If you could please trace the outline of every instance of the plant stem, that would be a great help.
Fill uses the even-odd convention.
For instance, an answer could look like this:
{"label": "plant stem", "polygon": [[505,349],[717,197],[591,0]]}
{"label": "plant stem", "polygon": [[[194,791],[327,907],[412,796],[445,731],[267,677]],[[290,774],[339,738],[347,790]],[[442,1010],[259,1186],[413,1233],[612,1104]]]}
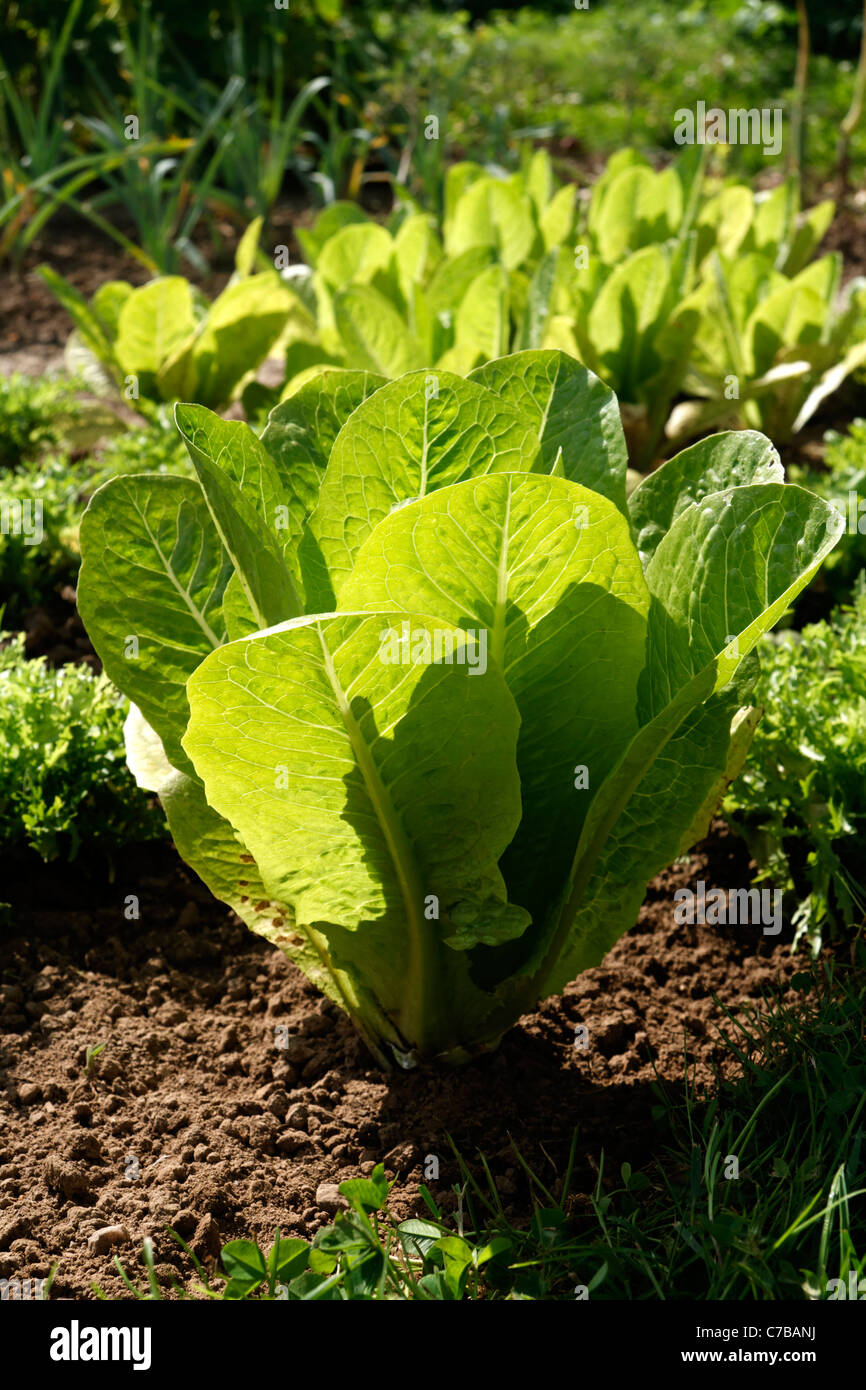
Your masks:
{"label": "plant stem", "polygon": [[844,191],[848,182],[849,145],[851,136],[861,117],[866,93],[866,0],[864,0],[861,35],[861,43],[859,59],[851,105],[840,126],[840,138],[837,150],[836,169],[840,191]]}
{"label": "plant stem", "polygon": [[796,174],[798,179],[802,179],[804,160],[805,131],[804,116],[810,52],[810,28],[806,0],[797,0],[798,32],[798,43],[795,73],[795,97],[793,113],[793,131],[788,163],[789,171]]}

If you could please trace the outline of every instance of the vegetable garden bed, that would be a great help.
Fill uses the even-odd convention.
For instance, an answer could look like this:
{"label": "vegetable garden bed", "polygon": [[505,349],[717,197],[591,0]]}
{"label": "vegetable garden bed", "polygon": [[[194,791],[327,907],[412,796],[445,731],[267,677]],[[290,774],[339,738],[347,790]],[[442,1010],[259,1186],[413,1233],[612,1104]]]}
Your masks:
{"label": "vegetable garden bed", "polygon": [[[120,881],[100,888],[73,867],[53,874],[22,867],[7,889],[17,927],[4,948],[2,1063],[9,1089],[0,1104],[0,1276],[44,1277],[57,1261],[53,1297],[90,1298],[94,1281],[111,1298],[126,1294],[112,1257],[138,1276],[141,1239],[152,1235],[160,1283],[195,1284],[191,1263],[164,1231],[172,1225],[210,1269],[223,1241],[252,1236],[266,1247],[275,1230],[308,1238],[335,1217],[334,1185],[380,1162],[395,1181],[390,1207],[401,1218],[425,1212],[417,1189],[424,1180],[445,1211],[454,1211],[461,1173],[449,1138],[479,1177],[483,1153],[511,1219],[527,1225],[538,1196],[513,1148],[554,1191],[563,1178],[576,1128],[576,1161],[567,1210],[576,1217],[588,1211],[603,1151],[605,1192],[620,1186],[620,1165],[649,1171],[659,1146],[656,1081],[681,1096],[684,1059],[698,1095],[740,1069],[718,1035],[725,1007],[754,1006],[805,964],[784,945],[762,936],[758,927],[673,926],[670,907],[673,890],[700,880],[724,888],[748,881],[743,846],[718,822],[710,839],[651,886],[638,923],[595,970],[586,971],[558,998],[520,1020],[495,1053],[455,1072],[378,1072],[348,1021],[315,991],[286,959],[239,924],[166,849],[148,848],[126,860]],[[87,1243],[94,1231],[119,1224],[130,1238],[96,1253]],[[139,896],[141,921],[126,923],[123,900]],[[575,1045],[579,1025],[588,1024],[594,1045],[585,1052]],[[291,1034],[290,1051],[278,1046],[281,1025]],[[86,1050],[102,1046],[89,1068]]]}
{"label": "vegetable garden bed", "polygon": [[742,1304],[866,1297],[866,883],[866,196],[859,190],[866,47],[797,5],[625,5],[474,16],[318,0],[198,16],[73,0],[60,18],[12,8],[0,76],[0,426],[0,1300],[101,1300],[548,1300],[666,1303]]}
{"label": "vegetable garden bed", "polygon": [[[112,884],[88,862],[46,867],[25,859],[12,870],[0,982],[0,1061],[7,1085],[0,1115],[0,1278],[53,1278],[54,1298],[125,1297],[117,1256],[134,1280],[142,1278],[141,1242],[152,1238],[158,1283],[168,1298],[200,1285],[189,1256],[165,1230],[172,1227],[212,1275],[227,1240],[314,1237],[344,1208],[336,1186],[384,1162],[394,1219],[425,1216],[424,1183],[446,1220],[459,1222],[471,1179],[492,1184],[500,1219],[526,1231],[551,1192],[576,1231],[592,1231],[598,1200],[634,1202],[629,1182],[658,1202],[666,1180],[658,1158],[670,1135],[666,1106],[710,1104],[723,1078],[735,1086],[744,1066],[721,1033],[737,1033],[731,1019],[783,999],[797,1014],[808,956],[790,954],[791,923],[774,939],[752,926],[683,926],[673,922],[671,903],[678,887],[741,888],[755,873],[742,842],[717,820],[707,840],[650,884],[638,924],[593,968],[510,1030],[497,1050],[456,1071],[379,1071],[351,1025],[282,955],[249,933],[162,842],[125,852]],[[74,590],[67,586],[23,614],[28,655],[100,666],[77,612]],[[29,275],[32,293],[12,290],[13,326],[4,346],[23,341],[26,352],[55,353],[68,328],[38,277]],[[88,295],[109,275],[138,279],[118,253],[90,248],[92,270],[72,239],[51,252],[54,264]],[[647,1276],[618,1270],[599,1296],[655,1296]],[[824,407],[821,427],[850,420],[851,401],[843,391]],[[688,1280],[679,1275],[665,1296],[706,1295],[701,1264]],[[676,1178],[685,1173],[680,1156],[667,1169]],[[555,1267],[546,1294],[561,1292]],[[580,1044],[584,1025],[593,1041],[587,1051]],[[131,900],[141,917],[124,916]]]}

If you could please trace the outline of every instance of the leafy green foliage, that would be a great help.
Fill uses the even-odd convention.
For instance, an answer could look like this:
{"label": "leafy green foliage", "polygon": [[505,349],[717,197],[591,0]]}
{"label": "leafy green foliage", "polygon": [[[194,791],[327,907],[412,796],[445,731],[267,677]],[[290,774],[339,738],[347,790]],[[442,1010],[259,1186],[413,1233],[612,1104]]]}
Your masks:
{"label": "leafy green foliage", "polygon": [[[746,185],[707,175],[707,147],[691,147],[660,173],[630,148],[613,155],[585,201],[573,184],[557,189],[550,157],[540,149],[512,176],[463,160],[445,174],[439,219],[426,215],[407,194],[386,227],[362,215],[351,203],[333,203],[299,239],[313,274],[295,274],[293,285],[316,320],[288,346],[286,397],[308,378],[314,361],[392,376],[423,366],[466,374],[484,362],[521,349],[561,349],[581,362],[612,387],[622,404],[631,461],[644,470],[656,460],[664,432],[681,442],[719,422],[757,427],[782,440],[804,426],[821,404],[866,358],[866,301],[860,281],[851,282],[837,304],[841,265],[838,255],[811,260],[834,214],[829,200],[803,212],[797,182],[788,178],[769,194],[757,195]],[[684,392],[706,399],[682,403],[671,413],[674,400]]]}
{"label": "leafy green foliage", "polygon": [[[216,1284],[182,1238],[168,1231],[191,1258],[200,1280],[193,1293],[198,1297],[221,1300],[342,1301],[417,1300],[452,1301],[479,1297],[481,1280],[493,1277],[508,1281],[506,1258],[512,1243],[502,1236],[475,1243],[453,1234],[426,1189],[422,1189],[435,1219],[410,1219],[397,1223],[387,1209],[390,1185],[379,1163],[368,1178],[351,1179],[338,1185],[346,1210],[311,1241],[282,1237],[278,1230],[267,1254],[254,1241],[245,1239],[231,1241],[222,1248]],[[136,1288],[118,1259],[114,1261],[129,1290],[139,1299],[161,1299],[163,1295],[155,1272],[152,1241],[144,1242],[143,1259],[148,1277],[147,1292]],[[186,1296],[175,1280],[175,1293]]]}
{"label": "leafy green foliage", "polygon": [[701,320],[691,358],[691,372],[685,386],[712,402],[695,413],[684,406],[681,416],[691,430],[726,419],[764,430],[783,443],[805,426],[825,399],[842,385],[847,376],[866,363],[866,279],[853,279],[839,295],[843,260],[834,252],[806,266],[790,279],[776,269],[767,255],[752,252],[728,261],[714,255],[710,274],[691,300],[700,309]]}
{"label": "leafy green foliage", "polygon": [[77,531],[83,499],[80,488],[80,470],[63,459],[53,456],[40,463],[21,470],[4,478],[0,492],[0,506],[8,523],[14,521],[16,510],[28,522],[27,529],[9,524],[0,533],[0,604],[7,622],[18,621],[26,608],[44,601],[62,585],[74,585],[78,564]]}
{"label": "leafy green foliage", "polygon": [[817,953],[823,940],[862,927],[866,910],[866,889],[862,871],[866,842],[866,587],[861,574],[852,605],[837,612],[831,621],[805,627],[800,633],[784,632],[764,641],[761,651],[762,673],[753,699],[765,708],[747,768],[726,798],[725,809],[732,826],[745,837],[762,877],[794,894],[799,902],[793,918],[798,934]]}
{"label": "leafy green foliage", "polygon": [[[8,527],[0,530],[0,602],[7,624],[19,624],[27,607],[50,603],[54,595],[65,586],[75,587],[80,560],[78,533],[82,508],[102,483],[117,475],[133,472],[191,473],[188,455],[174,428],[156,424],[150,428],[125,431],[109,438],[98,454],[79,459],[53,453],[21,467],[1,480],[0,502]],[[35,413],[32,426],[22,431],[17,449],[35,450],[38,441],[53,442],[61,427],[67,435],[86,434],[95,414],[90,409],[81,414],[79,427],[63,424],[74,416],[78,420],[75,397],[70,395],[67,413],[54,415],[54,425]],[[28,403],[35,410],[44,395],[47,409],[55,400],[64,407],[74,386],[22,382],[8,397],[22,400],[26,422]],[[29,534],[11,524],[17,506],[30,521]]]}
{"label": "leafy green foliage", "polygon": [[63,437],[80,413],[74,400],[79,384],[74,379],[45,377],[31,378],[18,372],[7,377],[0,374],[0,472],[15,469],[61,443]]}
{"label": "leafy green foliage", "polygon": [[[294,0],[289,24],[285,12],[241,2],[204,14],[184,13],[160,0],[143,0],[133,14],[125,6],[107,7],[95,0],[72,0],[62,15],[34,0],[25,16],[12,11],[4,28],[2,66],[9,75],[0,88],[0,184],[5,194],[0,215],[0,257],[10,251],[18,260],[59,207],[76,212],[156,274],[174,274],[185,260],[204,273],[207,263],[193,231],[206,220],[215,239],[214,212],[268,213],[289,171],[318,176],[342,187],[357,155],[360,106],[379,52],[371,43],[368,5],[353,5],[351,16],[339,0]],[[118,226],[118,209],[136,226],[134,241]],[[314,101],[314,129],[299,128]],[[324,104],[319,94],[334,83],[336,100]],[[347,106],[349,130],[340,135],[338,126]]]}
{"label": "leafy green foliage", "polygon": [[[665,0],[649,0],[637,7],[628,0],[607,0],[579,11],[559,3],[524,5],[511,12],[474,4],[456,14],[443,7],[382,8],[376,30],[386,48],[379,105],[387,109],[387,98],[397,107],[393,123],[419,180],[435,154],[446,165],[469,149],[482,161],[511,169],[516,161],[516,135],[546,139],[567,159],[571,152],[604,156],[628,143],[657,158],[675,152],[673,111],[692,105],[701,92],[725,108],[762,108],[768,92],[782,93],[791,87],[796,17],[791,7],[759,0],[745,5],[734,0],[694,0],[674,8]],[[834,169],[840,124],[851,102],[858,53],[860,11],[855,0],[846,0],[844,7],[809,11],[814,45],[809,68],[808,164],[816,184],[825,181]],[[764,173],[769,162],[760,145],[716,146],[714,157],[741,177]],[[836,28],[836,58],[821,51],[818,36],[825,23]],[[424,115],[439,113],[441,139],[424,141]],[[861,163],[866,153],[866,132],[856,129],[854,159]],[[785,152],[769,161],[771,170],[782,164]]]}
{"label": "leafy green foliage", "polygon": [[228,403],[262,362],[286,326],[297,301],[273,268],[250,273],[261,222],[254,222],[238,249],[238,269],[226,288],[211,305],[185,278],[176,275],[159,277],[138,288],[117,280],[104,283],[88,304],[68,282],[46,265],[41,268],[42,277],[74,321],[75,330],[67,347],[67,359],[81,370],[88,370],[143,408],[149,403],[189,397],[215,407]]}
{"label": "leafy green foliage", "polygon": [[[117,478],[95,495],[82,522],[81,612],[107,671],[138,708],[128,730],[129,757],[140,783],[159,792],[180,850],[208,884],[350,1013],[378,1056],[458,1058],[495,1042],[525,1008],[598,961],[635,919],[647,880],[702,835],[721,792],[742,764],[753,722],[740,665],[833,548],[842,524],[837,511],[803,490],[783,484],[769,441],[755,440],[740,454],[726,435],[673,460],[624,502],[625,446],[613,393],[561,352],[526,352],[494,363],[476,380],[418,371],[382,386],[353,408],[358,382],[341,394],[327,371],[301,413],[290,398],[276,409],[262,439],[197,407],[177,407],[198,480],[147,476]],[[290,465],[295,445],[304,464],[300,488]],[[629,507],[640,520],[643,551],[635,543]],[[336,436],[334,413],[348,411]]]}
{"label": "leafy green foliage", "polygon": [[95,678],[87,668],[70,666],[54,671],[41,659],[26,660],[22,635],[11,639],[6,634],[0,650],[0,842],[5,856],[31,848],[45,860],[75,858],[82,846],[112,856],[126,844],[160,837],[163,831],[144,794],[133,784],[125,764],[122,728],[126,706],[105,677]]}
{"label": "leafy green foliage", "polygon": [[[444,188],[444,217],[440,227],[406,195],[387,228],[365,217],[350,203],[337,203],[325,209],[311,230],[298,233],[313,274],[310,286],[314,295],[315,324],[308,341],[318,352],[318,360],[392,377],[426,365],[466,373],[475,365],[518,347],[540,346],[544,319],[553,290],[559,250],[569,236],[575,221],[575,189],[569,186],[556,193],[549,155],[538,150],[524,172],[504,180],[467,161],[448,170]],[[290,350],[288,394],[294,390]]]}
{"label": "leafy green foliage", "polygon": [[857,578],[866,567],[866,421],[854,419],[845,435],[831,430],[825,437],[824,468],[798,467],[792,469],[792,478],[835,505],[846,519],[846,528],[836,549],[798,606],[804,610],[807,620],[828,616],[838,605],[851,602]]}

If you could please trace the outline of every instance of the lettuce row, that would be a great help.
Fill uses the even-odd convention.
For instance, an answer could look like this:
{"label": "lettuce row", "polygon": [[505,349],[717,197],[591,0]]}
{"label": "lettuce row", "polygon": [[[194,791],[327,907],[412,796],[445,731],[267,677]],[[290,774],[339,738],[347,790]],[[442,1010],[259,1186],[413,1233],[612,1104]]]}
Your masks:
{"label": "lettuce row", "polygon": [[140,783],[158,792],[179,851],[208,885],[347,1011],[380,1059],[457,1061],[494,1044],[521,1013],[599,960],[635,919],[648,879],[703,834],[713,809],[743,763],[757,716],[749,701],[756,644],[814,573],[844,527],[834,507],[786,482],[770,441],[755,432],[716,435],[668,461],[626,498],[626,446],[615,396],[571,356],[552,350],[517,352],[464,378],[445,370],[414,372],[384,384],[365,373],[326,369],[273,411],[262,438],[197,406],[179,405],[175,414],[197,477],[118,477],[95,493],[81,525],[80,611],[108,673],[135,705],[127,726],[128,760]]}
{"label": "lettuce row", "polygon": [[[309,376],[315,362],[371,370],[390,378],[429,365],[465,374],[484,361],[521,348],[561,349],[580,361],[612,386],[622,405],[632,463],[642,469],[654,462],[665,432],[682,442],[717,423],[761,428],[781,442],[804,426],[824,399],[866,360],[866,292],[858,280],[839,293],[841,259],[836,253],[809,264],[835,213],[831,200],[801,212],[797,183],[790,179],[769,194],[757,195],[747,185],[709,180],[705,170],[706,147],[693,147],[661,173],[630,149],[613,156],[583,205],[573,184],[556,189],[549,157],[540,150],[522,173],[500,178],[467,161],[448,171],[441,226],[405,197],[386,229],[351,204],[334,204],[299,238],[310,267],[305,293],[316,327],[288,345],[286,396]],[[670,415],[674,400],[682,394],[690,398]]]}
{"label": "lettuce row", "polygon": [[[691,147],[661,173],[629,149],[614,155],[585,198],[573,183],[557,188],[550,157],[537,150],[517,173],[505,177],[468,160],[450,168],[443,184],[443,216],[436,220],[400,189],[397,208],[384,226],[347,201],[332,203],[297,237],[308,263],[277,271],[258,247],[261,219],[250,224],[238,250],[234,279],[211,306],[182,276],[162,276],[141,287],[109,281],[88,304],[61,276],[43,266],[42,275],[77,325],[66,352],[71,365],[88,371],[96,387],[135,392],[145,413],[157,402],[190,398],[216,409],[240,395],[250,419],[297,391],[328,365],[391,380],[424,367],[466,376],[486,362],[523,349],[564,350],[611,386],[620,400],[632,464],[643,471],[656,461],[666,434],[674,448],[711,427],[758,427],[781,443],[804,426],[829,394],[866,361],[866,289],[859,279],[840,292],[841,258],[837,253],[812,260],[834,214],[832,201],[802,212],[797,183],[790,179],[768,194],[755,194],[747,185],[707,177],[704,147]],[[270,388],[253,378],[266,356],[285,359],[283,386]]]}

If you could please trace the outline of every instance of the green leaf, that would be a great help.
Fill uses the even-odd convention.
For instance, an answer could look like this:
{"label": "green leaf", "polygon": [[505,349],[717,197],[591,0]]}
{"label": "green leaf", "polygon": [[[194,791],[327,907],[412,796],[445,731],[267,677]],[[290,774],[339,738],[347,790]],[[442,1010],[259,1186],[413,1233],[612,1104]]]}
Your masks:
{"label": "green leaf", "polygon": [[413,373],[380,389],[354,412],[336,439],[306,540],[301,547],[310,601],[324,609],[332,605],[332,593],[338,593],[352,567],[358,548],[374,526],[396,505],[462,479],[494,471],[530,470],[538,449],[530,422],[481,386],[437,369],[427,373]]}
{"label": "green leaf", "polygon": [[796,275],[807,265],[832,223],[835,212],[835,203],[831,200],[825,200],[800,216],[799,222],[792,239],[788,253],[782,268],[787,275],[792,276]]}
{"label": "green leaf", "polygon": [[408,1257],[414,1259],[426,1260],[431,1249],[442,1235],[439,1227],[428,1221],[416,1218],[410,1218],[400,1223],[397,1228],[397,1233]]}
{"label": "green leaf", "polygon": [[339,291],[351,285],[369,284],[378,271],[386,269],[391,261],[394,243],[389,233],[377,223],[366,222],[345,226],[326,242],[318,257],[317,272],[326,282],[332,291]]}
{"label": "green leaf", "polygon": [[[536,914],[550,887],[564,878],[595,786],[596,775],[634,735],[638,680],[642,670],[649,596],[626,518],[609,501],[566,480],[529,475],[495,474],[442,489],[384,518],[365,542],[340,596],[341,608],[430,612],[473,633],[483,633],[492,663],[502,671],[520,712],[521,732],[517,750],[523,809],[522,824],[502,863],[511,901]],[[576,762],[590,769],[590,790],[575,787]]]}
{"label": "green leaf", "polygon": [[113,343],[116,340],[120,313],[123,306],[133,292],[133,285],[123,281],[106,281],[96,290],[91,303],[92,310],[101,323],[105,332]]}
{"label": "green leaf", "polygon": [[81,343],[101,362],[110,366],[113,362],[113,352],[106,327],[81,294],[62,276],[47,265],[38,267],[38,273],[51,292],[73,320]]}
{"label": "green leaf", "polygon": [[677,517],[691,504],[699,502],[708,494],[721,492],[730,487],[755,483],[782,483],[785,475],[777,451],[765,436],[755,431],[732,431],[710,436],[681,452],[643,479],[629,499],[629,510],[636,530],[640,552],[648,560]]}
{"label": "green leaf", "polygon": [[297,556],[297,551],[309,517],[318,499],[321,483],[333,445],[340,430],[355,409],[384,383],[385,379],[370,372],[329,368],[317,373],[296,392],[271,411],[260,441],[274,461],[281,479],[282,501],[287,510],[287,528],[281,537],[284,553],[298,591],[303,593],[303,581]]}
{"label": "green leaf", "polygon": [[754,197],[749,186],[737,184],[724,189],[707,201],[697,218],[698,242],[698,259],[703,260],[711,251],[716,250],[726,259],[734,257],[747,236],[754,214]]}
{"label": "green leaf", "polygon": [[175,414],[177,426],[186,444],[217,531],[232,562],[250,610],[259,628],[273,625],[301,612],[301,600],[285,561],[281,540],[292,543],[277,467],[252,430],[240,422],[227,422],[201,406],[178,404]]}
{"label": "green leaf", "polygon": [[255,263],[264,219],[260,216],[251,221],[240,239],[235,255],[235,267],[237,274],[241,277],[247,277],[252,273]]}
{"label": "green leaf", "polygon": [[192,769],[179,743],[187,722],[186,681],[205,655],[225,641],[222,599],[232,569],[198,484],[187,479],[145,474],[114,479],[94,493],[81,524],[82,563],[77,602],[89,635],[111,680],[138,705],[163,742],[171,763],[183,770]]}
{"label": "green leaf", "polygon": [[168,276],[158,278],[132,292],[125,300],[119,314],[117,336],[114,349],[121,371],[127,374],[154,376],[179,345],[186,341],[196,327],[190,283],[181,276]]}
{"label": "green leaf", "polygon": [[618,402],[612,391],[575,359],[556,349],[518,353],[475,369],[469,379],[495,393],[502,401],[533,420],[540,448],[533,470],[550,474],[558,461],[563,475],[608,497],[624,512],[627,451]]}
{"label": "green leaf", "polygon": [[312,266],[316,266],[320,252],[327,242],[343,228],[352,224],[365,224],[369,222],[368,215],[355,202],[343,201],[336,201],[325,208],[319,215],[312,229],[295,228],[295,234],[308,263]]}
{"label": "green leaf", "polygon": [[539,349],[543,343],[551,310],[551,303],[556,279],[560,253],[559,248],[554,248],[541,259],[530,283],[523,319],[518,337],[518,349]]}
{"label": "green leaf", "polygon": [[311,1246],[307,1241],[299,1238],[280,1237],[268,1253],[267,1262],[267,1271],[268,1279],[274,1282],[285,1283],[301,1274],[306,1266]]}
{"label": "green leaf", "polygon": [[221,1252],[221,1263],[227,1276],[240,1284],[254,1286],[263,1281],[267,1276],[267,1269],[264,1255],[257,1245],[249,1240],[234,1240],[225,1245]]}
{"label": "green leaf", "polygon": [[356,371],[330,367],[324,368],[271,411],[260,441],[276,463],[284,482],[293,482],[295,469],[315,469],[317,474],[324,472],[339,431],[356,408],[386,382],[386,378],[367,371]]}
{"label": "green leaf", "polygon": [[755,214],[749,235],[741,249],[749,251],[753,250],[766,255],[772,260],[776,260],[781,248],[787,255],[787,244],[790,230],[796,213],[798,198],[796,179],[790,178],[771,191],[765,192],[755,199]]}
{"label": "green leaf", "polygon": [[384,1173],[384,1166],[380,1163],[374,1169],[370,1178],[353,1179],[340,1183],[339,1190],[353,1209],[361,1211],[372,1212],[384,1209],[387,1203],[389,1184]]}
{"label": "green leaf", "polygon": [[517,268],[529,257],[535,237],[535,229],[530,201],[512,182],[486,176],[473,183],[459,199],[451,221],[446,223],[446,249],[449,255],[456,256],[473,247],[486,246],[495,248],[502,265],[507,269]]}
{"label": "green leaf", "polygon": [[445,1280],[452,1298],[461,1299],[464,1290],[468,1271],[473,1265],[473,1251],[467,1242],[459,1236],[448,1236],[440,1238],[435,1247],[443,1254],[445,1266]]}
{"label": "green leaf", "polygon": [[825,303],[815,290],[792,282],[775,291],[756,307],[746,326],[745,337],[748,355],[746,362],[749,377],[760,377],[772,367],[780,350],[787,346],[807,346],[819,343],[827,314]]}
{"label": "green leaf", "polygon": [[337,328],[345,350],[347,367],[374,372],[387,378],[397,377],[422,365],[423,355],[399,313],[387,299],[370,285],[352,287],[336,295],[334,301],[334,314]]}
{"label": "green leaf", "polygon": [[250,635],[260,629],[260,623],[250,604],[238,573],[234,571],[230,578],[223,595],[223,615],[229,640]]}
{"label": "green leaf", "polygon": [[536,214],[540,217],[553,197],[555,184],[553,168],[549,153],[544,148],[535,150],[532,156],[526,177],[526,186],[536,210]]}
{"label": "green leaf", "polygon": [[205,321],[190,340],[176,351],[161,368],[158,379],[160,392],[164,400],[187,398],[214,407],[228,402],[247,376],[251,375],[264,359],[282,331],[296,303],[295,298],[277,272],[262,272],[230,284],[214,302]]}
{"label": "green leaf", "polygon": [[124,727],[127,762],[139,786],[158,793],[177,851],[216,897],[230,906],[249,928],[290,957],[310,980],[351,1015],[357,1017],[358,1005],[353,983],[332,966],[324,940],[312,931],[298,928],[288,907],[269,899],[254,861],[231,824],[208,804],[201,781],[174,769],[158,736],[135,705],[131,705]]}
{"label": "green leaf", "polygon": [[742,661],[810,579],[838,538],[844,522],[836,511],[799,488],[777,484],[743,486],[710,496],[683,511],[651,559],[646,576],[652,596],[645,671],[639,701],[640,729],[594,799],[582,831],[566,893],[549,926],[534,979],[541,994],[557,990],[578,971],[597,963],[636,916],[647,877],[684,847],[683,832],[703,812],[713,784],[719,785],[742,751],[732,744],[731,727],[740,701],[727,690]]}
{"label": "green leaf", "polygon": [[[515,755],[519,716],[501,675],[490,666],[482,680],[473,676],[466,636],[428,618],[411,618],[414,633],[451,632],[458,656],[453,665],[388,662],[387,633],[404,615],[384,614],[303,618],[215,652],[188,683],[191,717],[184,745],[205,785],[208,802],[231,821],[252,853],[270,896],[293,907],[298,926],[313,927],[327,938],[333,960],[363,985],[369,1016],[431,1054],[452,1037],[451,1011],[457,997],[448,973],[463,957],[443,946],[451,910],[498,878],[496,866],[521,817]],[[424,915],[432,895],[438,901],[439,919]]]}
{"label": "green leaf", "polygon": [[434,315],[448,315],[451,322],[467,291],[481,273],[492,264],[493,250],[487,246],[471,248],[458,256],[446,258],[438,267],[431,281],[428,294],[430,312]]}
{"label": "green leaf", "polygon": [[639,364],[645,336],[659,325],[670,283],[670,264],[665,252],[659,245],[651,245],[637,251],[615,267],[591,307],[588,319],[588,333],[602,373],[618,388],[621,398],[631,402],[639,401],[643,375]]}
{"label": "green leaf", "polygon": [[655,176],[650,168],[638,165],[621,170],[610,182],[601,201],[594,200],[590,205],[589,231],[602,259],[608,264],[615,265],[641,244],[639,238],[640,208],[642,200],[653,192]]}
{"label": "green leaf", "polygon": [[467,190],[475,183],[486,178],[486,173],[482,165],[471,161],[461,161],[450,166],[445,176],[444,201],[444,227],[445,243],[449,256],[454,254],[451,244],[452,230],[458,208]]}
{"label": "green leaf", "polygon": [[575,197],[576,191],[574,185],[567,185],[558,191],[539,218],[539,226],[546,251],[564,245],[571,236],[575,221]]}
{"label": "green leaf", "polygon": [[491,265],[478,276],[468,288],[457,311],[455,326],[455,347],[477,350],[488,358],[498,357],[507,349],[509,337],[508,280],[505,270],[500,265]]}
{"label": "green leaf", "polygon": [[836,510],[806,490],[779,482],[736,487],[706,497],[682,511],[654,552],[645,574],[655,601],[651,614],[643,705],[648,714],[661,710],[692,677],[716,663],[716,691],[728,684],[744,656],[779,618],[838,540],[845,522]]}
{"label": "green leaf", "polygon": [[425,214],[415,214],[408,217],[402,224],[394,240],[394,257],[399,285],[404,298],[408,302],[414,285],[428,283],[432,267],[441,257],[442,252],[436,235],[434,219]]}

